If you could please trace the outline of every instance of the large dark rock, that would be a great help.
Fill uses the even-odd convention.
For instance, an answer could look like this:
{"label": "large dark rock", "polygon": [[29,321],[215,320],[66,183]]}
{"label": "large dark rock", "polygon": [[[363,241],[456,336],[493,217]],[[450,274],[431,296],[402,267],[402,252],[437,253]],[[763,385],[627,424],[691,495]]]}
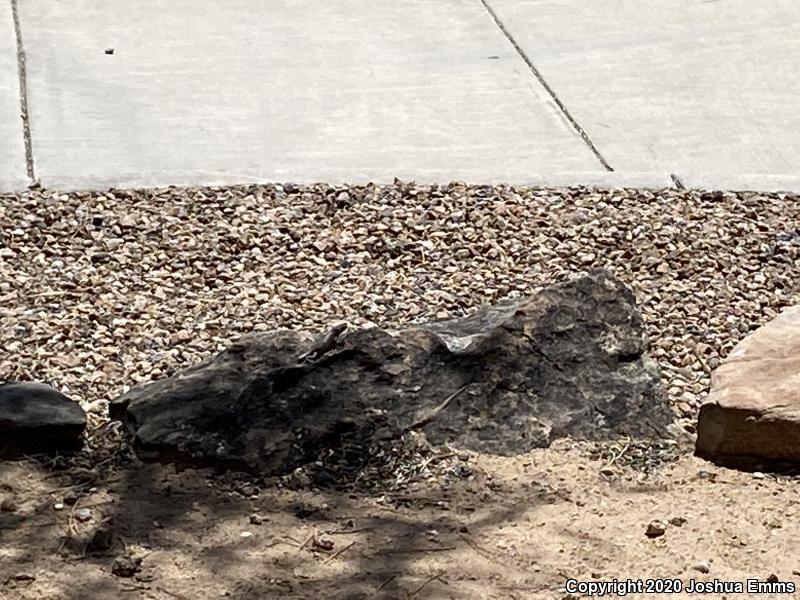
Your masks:
{"label": "large dark rock", "polygon": [[501,454],[514,454],[549,445],[554,438],[567,435],[595,440],[621,435],[658,437],[671,421],[655,364],[646,357],[647,336],[631,290],[604,270],[544,290],[534,296],[485,308],[466,318],[430,323],[394,332],[376,328],[357,330],[336,337],[337,329],[317,338],[307,333],[282,330],[243,338],[225,351],[173,377],[135,388],[111,404],[111,417],[123,420],[140,457],[230,466],[274,474],[285,473],[317,456],[321,447],[335,446],[341,438],[380,439],[396,437],[411,429],[420,429],[432,443],[449,442],[462,448]]}
{"label": "large dark rock", "polygon": [[56,390],[44,384],[32,382],[13,382],[0,385],[0,456],[4,457],[80,449],[82,442],[82,435],[86,425],[86,416],[79,404]]}

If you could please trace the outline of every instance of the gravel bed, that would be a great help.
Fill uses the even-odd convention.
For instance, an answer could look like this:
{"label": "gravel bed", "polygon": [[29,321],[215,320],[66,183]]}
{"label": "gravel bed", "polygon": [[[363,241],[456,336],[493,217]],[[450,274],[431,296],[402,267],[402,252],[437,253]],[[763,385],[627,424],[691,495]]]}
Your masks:
{"label": "gravel bed", "polygon": [[462,315],[472,308],[511,295],[520,295],[594,267],[606,267],[634,288],[651,337],[651,354],[661,364],[673,409],[688,429],[709,384],[709,373],[739,340],[787,306],[800,302],[800,198],[795,195],[716,192],[517,188],[505,186],[419,186],[398,182],[393,185],[341,187],[280,185],[78,193],[65,194],[38,190],[0,197],[0,379],[44,380],[81,402],[100,425],[107,402],[136,383],[166,376],[219,350],[241,334],[281,327],[321,330],[332,321],[393,326],[414,321]]}

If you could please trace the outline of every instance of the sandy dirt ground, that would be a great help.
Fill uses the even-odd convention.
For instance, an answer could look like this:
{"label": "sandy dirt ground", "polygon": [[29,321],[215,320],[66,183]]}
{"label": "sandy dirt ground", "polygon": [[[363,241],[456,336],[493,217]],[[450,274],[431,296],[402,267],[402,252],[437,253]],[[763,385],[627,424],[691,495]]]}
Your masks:
{"label": "sandy dirt ground", "polygon": [[[434,477],[413,483],[400,492],[358,493],[309,489],[293,490],[242,475],[184,469],[113,458],[104,463],[81,466],[81,457],[66,462],[25,460],[0,463],[0,494],[4,499],[0,522],[0,598],[74,600],[116,598],[174,600],[224,598],[342,598],[563,599],[587,597],[564,589],[567,580],[592,581],[658,578],[729,582],[771,578],[800,585],[798,479],[792,476],[740,472],[716,467],[691,456],[690,446],[677,448],[672,458],[649,470],[636,461],[626,462],[627,445],[621,442],[609,447],[562,440],[550,448],[515,458],[459,454],[461,477]],[[795,594],[689,594],[630,594],[626,597],[788,598]],[[652,538],[645,533],[653,519],[665,523],[663,535]],[[119,556],[135,560],[126,574]]]}
{"label": "sandy dirt ground", "polygon": [[[586,597],[563,589],[570,577],[580,581],[660,578],[745,583],[748,577],[800,583],[797,478],[719,469],[693,457],[688,439],[674,460],[642,460],[635,445],[621,441],[602,448],[568,440],[517,458],[457,455],[432,466],[430,479],[407,485],[358,491],[295,489],[240,476],[137,463],[119,446],[106,416],[107,402],[136,384],[166,377],[219,351],[241,334],[283,327],[321,331],[333,321],[386,326],[462,315],[469,309],[571,277],[591,265],[607,268],[633,288],[651,337],[651,355],[660,365],[668,400],[683,431],[691,433],[713,369],[743,337],[800,300],[800,204],[796,195],[669,190],[544,189],[464,185],[424,186],[400,182],[385,186],[277,185],[71,193],[35,189],[19,195],[0,195],[0,315],[0,380],[45,381],[82,404],[90,416],[86,452],[70,460],[0,461],[0,599],[178,599],[565,599]],[[787,598],[793,594],[630,594],[626,597]],[[665,522],[662,536],[645,535],[653,520]]]}

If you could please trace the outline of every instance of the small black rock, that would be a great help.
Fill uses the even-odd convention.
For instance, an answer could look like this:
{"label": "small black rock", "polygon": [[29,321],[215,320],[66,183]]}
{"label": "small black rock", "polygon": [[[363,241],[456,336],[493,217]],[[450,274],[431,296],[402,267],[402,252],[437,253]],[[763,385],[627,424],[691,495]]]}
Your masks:
{"label": "small black rock", "polygon": [[56,390],[42,383],[30,382],[0,383],[0,457],[63,451],[78,450],[82,444],[82,435],[86,425],[86,415],[80,405]]}

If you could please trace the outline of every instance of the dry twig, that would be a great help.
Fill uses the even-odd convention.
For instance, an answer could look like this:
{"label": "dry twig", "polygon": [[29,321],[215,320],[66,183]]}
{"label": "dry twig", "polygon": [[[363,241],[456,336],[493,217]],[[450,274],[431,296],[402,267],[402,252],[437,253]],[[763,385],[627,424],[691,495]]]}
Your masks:
{"label": "dry twig", "polygon": [[335,552],[325,560],[322,564],[326,564],[330,562],[342,554],[357,543],[354,541],[349,544],[341,548]]}
{"label": "dry twig", "polygon": [[611,458],[604,466],[604,468],[610,467],[618,460],[623,456],[630,446],[630,440],[628,440],[620,451]]}
{"label": "dry twig", "polygon": [[403,435],[409,432],[420,428],[432,421],[435,417],[449,406],[451,402],[468,388],[470,384],[465,384],[446,398],[441,404],[436,407],[429,413],[405,428],[402,432]]}
{"label": "dry twig", "polygon": [[379,592],[395,579],[396,579],[397,575],[391,575],[391,576],[382,582],[375,590],[375,595]]}
{"label": "dry twig", "polygon": [[410,593],[409,593],[407,597],[409,600],[415,596],[432,581],[437,579],[443,583],[447,583],[440,578],[445,573],[444,569],[425,580],[420,586]]}
{"label": "dry twig", "polygon": [[181,594],[174,592],[168,590],[160,586],[156,586],[155,589],[177,600],[190,600],[189,598]]}

